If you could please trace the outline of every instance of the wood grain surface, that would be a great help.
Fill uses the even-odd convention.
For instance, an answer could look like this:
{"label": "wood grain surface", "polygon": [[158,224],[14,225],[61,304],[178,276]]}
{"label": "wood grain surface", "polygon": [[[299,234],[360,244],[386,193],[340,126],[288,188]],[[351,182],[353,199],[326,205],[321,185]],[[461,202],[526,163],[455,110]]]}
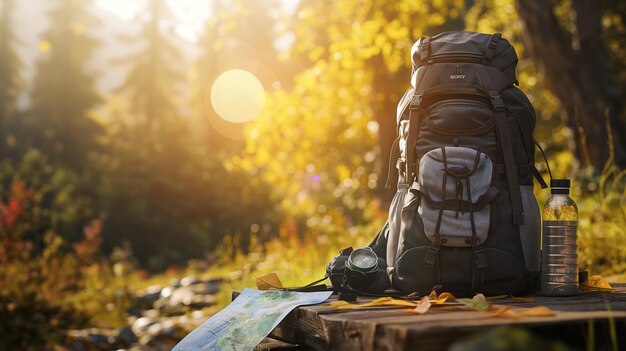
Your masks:
{"label": "wood grain surface", "polygon": [[[517,312],[536,306],[547,306],[556,312],[556,316],[548,317],[524,317],[517,319],[492,317],[488,313],[468,310],[442,311],[432,309],[425,314],[415,314],[404,311],[405,307],[372,307],[353,310],[337,310],[332,308],[328,302],[319,305],[298,307],[272,332],[271,337],[291,343],[300,345],[300,349],[325,350],[444,350],[455,341],[479,331],[502,325],[516,325],[523,326],[535,331],[564,329],[564,333],[583,330],[589,323],[610,323],[616,327],[618,335],[626,335],[626,284],[613,284],[618,289],[612,293],[586,292],[578,296],[566,297],[550,297],[534,296],[535,302],[517,302],[510,298],[505,298],[492,301],[496,305],[505,305]],[[357,302],[370,302],[373,298],[359,298]],[[333,295],[328,301],[336,300],[337,296]],[[566,325],[567,329],[559,328]]]}

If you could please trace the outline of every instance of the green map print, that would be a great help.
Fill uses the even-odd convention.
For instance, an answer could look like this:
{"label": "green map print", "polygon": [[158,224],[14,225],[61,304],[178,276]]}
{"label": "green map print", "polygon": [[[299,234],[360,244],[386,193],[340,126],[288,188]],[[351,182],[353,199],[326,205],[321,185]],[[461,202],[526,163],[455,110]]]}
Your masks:
{"label": "green map print", "polygon": [[298,306],[322,303],[330,296],[331,292],[323,292],[305,293],[271,290],[262,291],[250,289],[245,290],[227,307],[206,321],[188,335],[175,347],[173,351],[209,350],[228,351],[241,351],[251,350],[269,334],[291,310]]}

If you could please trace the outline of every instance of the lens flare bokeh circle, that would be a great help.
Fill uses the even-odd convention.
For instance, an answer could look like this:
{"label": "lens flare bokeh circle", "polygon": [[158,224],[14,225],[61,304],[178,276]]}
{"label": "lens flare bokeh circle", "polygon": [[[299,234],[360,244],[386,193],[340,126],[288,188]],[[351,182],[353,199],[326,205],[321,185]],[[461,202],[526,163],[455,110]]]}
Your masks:
{"label": "lens flare bokeh circle", "polygon": [[212,107],[221,118],[232,123],[243,123],[248,122],[256,118],[261,112],[263,108],[265,100],[265,92],[262,84],[256,76],[249,72],[241,69],[231,69],[220,74],[214,82],[211,88],[210,98]]}

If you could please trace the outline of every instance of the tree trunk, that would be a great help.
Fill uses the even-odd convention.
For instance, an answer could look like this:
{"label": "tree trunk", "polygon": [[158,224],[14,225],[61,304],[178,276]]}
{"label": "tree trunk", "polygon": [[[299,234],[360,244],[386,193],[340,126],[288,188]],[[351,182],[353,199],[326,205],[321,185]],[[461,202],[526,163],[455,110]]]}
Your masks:
{"label": "tree trunk", "polygon": [[578,127],[573,130],[578,148],[576,153],[583,167],[592,167],[598,172],[602,170],[610,157],[614,157],[613,162],[620,167],[626,166],[626,137],[624,123],[620,119],[620,111],[616,91],[611,79],[606,48],[602,36],[602,9],[598,2],[593,0],[572,0],[572,12],[574,16],[574,39],[559,23],[550,0],[516,0],[517,10],[524,26],[525,42],[547,86],[559,101],[569,121],[568,125]]}
{"label": "tree trunk", "polygon": [[[387,67],[383,61],[383,57],[379,55],[373,58],[370,67],[374,68],[372,102],[373,106],[373,110],[377,112],[376,119],[379,125],[378,138],[378,146],[380,154],[376,161],[375,167],[378,177],[377,194],[382,203],[383,208],[387,207],[391,202],[394,192],[385,188],[385,184],[387,177],[391,177],[393,188],[395,190],[394,176],[396,176],[394,159],[390,175],[388,168],[391,148],[396,136],[396,105],[397,101],[392,101],[391,97],[397,89],[393,89],[394,77],[394,73],[388,72]],[[381,97],[379,100],[377,96]]]}

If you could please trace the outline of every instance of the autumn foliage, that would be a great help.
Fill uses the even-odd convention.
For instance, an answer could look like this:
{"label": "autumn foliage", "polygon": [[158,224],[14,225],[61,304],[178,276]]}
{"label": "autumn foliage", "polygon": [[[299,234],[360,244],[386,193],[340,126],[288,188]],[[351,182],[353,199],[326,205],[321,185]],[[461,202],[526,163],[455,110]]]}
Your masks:
{"label": "autumn foliage", "polygon": [[[387,177],[396,184],[389,152],[395,138],[396,103],[411,83],[410,48],[418,37],[453,30],[499,32],[513,44],[520,59],[517,72],[520,88],[527,94],[537,113],[535,136],[548,155],[555,178],[573,178],[572,194],[580,209],[579,237],[581,268],[618,278],[626,272],[626,178],[615,152],[599,168],[579,153],[580,128],[548,85],[534,55],[514,0],[436,1],[274,1],[207,1],[208,12],[200,25],[190,25],[172,10],[188,2],[149,0],[129,22],[104,10],[114,2],[87,0],[51,0],[33,21],[43,19],[46,24],[34,43],[20,37],[33,24],[20,18],[28,1],[0,0],[0,133],[0,348],[42,347],[61,330],[90,325],[119,325],[127,316],[133,288],[171,277],[162,271],[228,276],[220,297],[222,306],[230,299],[230,290],[253,286],[257,278],[275,270],[286,285],[300,285],[322,277],[326,263],[342,247],[367,245],[384,223],[392,190],[384,187]],[[211,86],[221,73],[234,69],[244,70],[257,78],[263,88],[263,107],[252,121],[243,124],[227,121],[212,107]],[[603,2],[599,42],[606,47],[607,68],[616,79],[612,92],[619,106],[626,106],[626,12],[622,3]],[[579,44],[569,0],[546,4],[545,12],[554,16],[572,47]],[[178,34],[195,27],[196,41],[184,41]],[[233,101],[246,106],[249,97],[241,92]],[[123,34],[110,32],[110,23],[121,25]],[[541,206],[547,192],[535,189]],[[101,88],[101,84],[118,79],[115,87]],[[603,129],[603,119],[586,117]],[[538,161],[538,169],[547,177],[546,167]]]}

